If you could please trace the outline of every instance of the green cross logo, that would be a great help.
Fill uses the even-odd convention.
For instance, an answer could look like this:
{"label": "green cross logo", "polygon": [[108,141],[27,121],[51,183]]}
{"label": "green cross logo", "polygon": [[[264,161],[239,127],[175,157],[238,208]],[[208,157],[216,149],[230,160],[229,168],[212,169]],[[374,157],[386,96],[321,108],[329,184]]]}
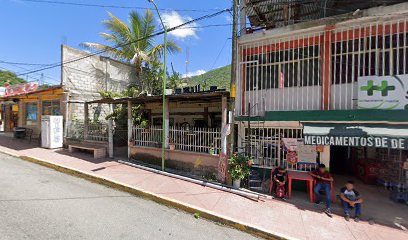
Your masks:
{"label": "green cross logo", "polygon": [[383,81],[381,82],[381,86],[374,85],[374,84],[373,80],[369,80],[367,83],[367,86],[361,86],[360,89],[362,91],[367,91],[367,94],[368,96],[372,96],[375,90],[376,91],[380,91],[382,96],[388,96],[388,91],[392,91],[395,90],[395,86],[388,86],[388,82],[387,81]]}

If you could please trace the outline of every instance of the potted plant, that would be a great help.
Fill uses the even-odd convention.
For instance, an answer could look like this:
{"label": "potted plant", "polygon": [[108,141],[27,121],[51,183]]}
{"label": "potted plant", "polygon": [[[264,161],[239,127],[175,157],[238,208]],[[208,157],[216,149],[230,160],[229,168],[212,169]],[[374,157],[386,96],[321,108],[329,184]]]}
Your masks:
{"label": "potted plant", "polygon": [[235,188],[239,188],[240,186],[241,180],[244,179],[250,175],[251,167],[253,163],[253,160],[249,157],[239,153],[237,153],[232,155],[232,156],[228,161],[229,166],[228,171],[233,181],[233,187]]}

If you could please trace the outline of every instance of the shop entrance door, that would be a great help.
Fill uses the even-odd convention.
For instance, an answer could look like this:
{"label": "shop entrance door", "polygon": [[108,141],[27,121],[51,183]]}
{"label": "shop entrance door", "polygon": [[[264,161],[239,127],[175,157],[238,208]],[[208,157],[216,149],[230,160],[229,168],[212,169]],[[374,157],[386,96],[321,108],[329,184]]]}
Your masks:
{"label": "shop entrance door", "polygon": [[330,172],[334,174],[347,175],[351,175],[353,174],[352,165],[352,159],[349,147],[337,146],[331,146],[330,153]]}

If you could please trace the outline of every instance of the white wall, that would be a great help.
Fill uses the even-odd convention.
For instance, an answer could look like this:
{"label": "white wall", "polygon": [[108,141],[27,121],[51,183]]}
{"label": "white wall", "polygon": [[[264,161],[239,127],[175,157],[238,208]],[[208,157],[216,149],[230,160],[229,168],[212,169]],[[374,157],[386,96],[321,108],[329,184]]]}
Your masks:
{"label": "white wall", "polygon": [[[61,71],[61,83],[68,94],[68,100],[71,102],[91,101],[101,98],[100,91],[109,91],[120,92],[126,89],[130,82],[136,82],[134,68],[131,64],[124,63],[104,57],[98,56],[92,56],[73,62],[63,64]],[[62,62],[65,62],[87,56],[89,55],[89,53],[63,45],[62,48]],[[69,122],[72,118],[83,119],[84,117],[84,104],[80,103],[70,103],[68,106],[68,111],[69,113],[67,117]],[[107,105],[104,105],[102,110],[102,114],[106,114],[108,112]],[[92,118],[93,113],[92,106],[90,110],[90,118]]]}

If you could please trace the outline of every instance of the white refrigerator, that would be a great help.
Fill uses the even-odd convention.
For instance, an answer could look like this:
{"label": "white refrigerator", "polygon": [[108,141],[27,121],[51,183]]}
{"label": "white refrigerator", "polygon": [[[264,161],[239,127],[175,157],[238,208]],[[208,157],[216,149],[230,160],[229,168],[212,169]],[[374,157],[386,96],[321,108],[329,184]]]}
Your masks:
{"label": "white refrigerator", "polygon": [[63,145],[63,117],[59,116],[43,115],[41,119],[41,143],[42,147],[47,148],[53,149],[54,148],[61,148]]}

